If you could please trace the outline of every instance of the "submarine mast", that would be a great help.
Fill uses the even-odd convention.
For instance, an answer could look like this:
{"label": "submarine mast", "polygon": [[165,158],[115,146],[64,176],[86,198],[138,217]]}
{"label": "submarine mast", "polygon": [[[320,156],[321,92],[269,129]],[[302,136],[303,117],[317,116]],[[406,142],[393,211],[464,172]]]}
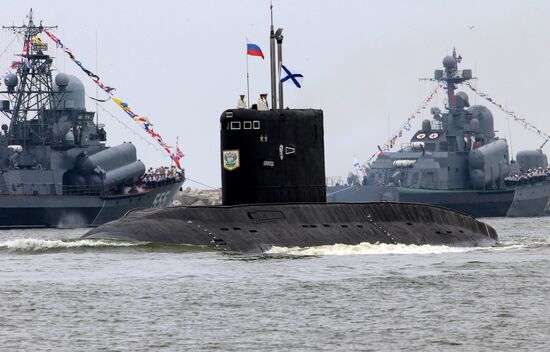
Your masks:
{"label": "submarine mast", "polygon": [[277,102],[276,79],[276,65],[275,40],[275,35],[273,21],[273,5],[271,0],[270,5],[270,14],[271,18],[270,33],[270,56],[271,78],[271,108],[275,110]]}

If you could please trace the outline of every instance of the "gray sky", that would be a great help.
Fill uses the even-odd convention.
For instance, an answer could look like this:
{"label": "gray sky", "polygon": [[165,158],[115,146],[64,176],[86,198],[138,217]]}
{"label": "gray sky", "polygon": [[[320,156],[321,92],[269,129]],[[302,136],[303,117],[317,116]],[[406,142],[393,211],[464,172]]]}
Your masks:
{"label": "gray sky", "polygon": [[[302,90],[286,86],[284,104],[294,108],[323,108],[325,116],[326,176],[345,175],[351,169],[354,155],[364,162],[387,138],[389,128],[392,132],[408,118],[433,87],[433,82],[419,82],[419,77],[432,77],[434,69],[440,69],[443,56],[451,53],[454,45],[464,59],[460,68],[471,68],[479,79],[476,84],[498,102],[550,133],[550,121],[543,103],[548,100],[548,83],[550,79],[550,1],[453,1],[275,0],[275,26],[285,28],[284,63],[305,76]],[[57,35],[87,67],[99,75],[104,83],[117,88],[117,96],[129,103],[134,112],[149,117],[166,142],[174,144],[177,136],[185,156],[183,163],[189,178],[214,186],[220,186],[219,155],[219,115],[227,108],[235,107],[238,95],[246,92],[245,37],[261,46],[267,60],[250,57],[251,95],[255,103],[260,92],[269,92],[269,0],[216,1],[212,0],[150,1],[36,1],[2,1],[2,25],[22,24],[31,6],[37,20],[58,25]],[[170,160],[100,109],[100,122],[106,123],[110,145],[130,140],[137,145],[139,157],[149,166],[168,164]],[[513,122],[508,126],[504,114],[489,106],[493,112],[499,134],[507,139],[511,129],[514,155],[519,149],[536,149],[543,141]],[[83,80],[91,95],[95,95],[95,85],[60,51],[50,50],[57,58],[56,65],[59,70],[76,75]],[[112,101],[102,105],[143,137],[148,138]],[[22,46],[16,42],[0,59],[2,73]],[[12,36],[4,30],[0,38],[0,52],[4,50]],[[444,96],[440,94],[432,104],[441,106]],[[95,110],[95,102],[87,101],[88,110]],[[472,93],[465,89],[472,103],[477,102]],[[406,142],[410,135],[406,135],[398,142]]]}

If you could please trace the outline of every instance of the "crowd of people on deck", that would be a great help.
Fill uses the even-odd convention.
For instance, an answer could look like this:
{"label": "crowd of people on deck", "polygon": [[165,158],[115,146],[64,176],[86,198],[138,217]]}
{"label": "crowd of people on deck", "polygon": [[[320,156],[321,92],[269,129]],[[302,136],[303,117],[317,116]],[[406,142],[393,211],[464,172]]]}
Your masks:
{"label": "crowd of people on deck", "polygon": [[148,169],[146,173],[142,176],[141,181],[146,187],[150,188],[154,188],[165,185],[175,183],[183,177],[183,171],[178,170],[175,166],[167,167],[169,166],[162,166],[155,169],[151,167]]}
{"label": "crowd of people on deck", "polygon": [[521,172],[517,174],[512,175],[505,177],[505,186],[512,186],[524,184],[531,184],[543,181],[547,179],[550,175],[550,167],[542,168],[544,167],[540,167],[533,169],[529,169],[526,171]]}

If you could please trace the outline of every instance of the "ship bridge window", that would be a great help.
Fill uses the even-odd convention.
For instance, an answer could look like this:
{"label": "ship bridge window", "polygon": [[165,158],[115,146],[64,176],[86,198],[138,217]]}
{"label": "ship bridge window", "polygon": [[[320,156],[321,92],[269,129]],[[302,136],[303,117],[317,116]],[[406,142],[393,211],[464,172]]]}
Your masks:
{"label": "ship bridge window", "polygon": [[256,130],[260,129],[260,121],[253,121],[253,129],[257,129]]}
{"label": "ship bridge window", "polygon": [[244,121],[243,124],[243,129],[248,130],[252,129],[252,121]]}
{"label": "ship bridge window", "polygon": [[239,121],[231,121],[230,124],[230,129],[233,130],[240,130],[241,128],[241,122]]}

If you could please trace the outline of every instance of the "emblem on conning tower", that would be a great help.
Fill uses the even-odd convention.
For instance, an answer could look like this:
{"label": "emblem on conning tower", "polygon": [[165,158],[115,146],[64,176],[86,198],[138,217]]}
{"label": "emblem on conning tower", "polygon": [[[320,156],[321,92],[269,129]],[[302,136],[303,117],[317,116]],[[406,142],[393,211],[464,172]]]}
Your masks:
{"label": "emblem on conning tower", "polygon": [[224,150],[223,153],[223,166],[225,170],[231,171],[238,168],[240,165],[239,150]]}

